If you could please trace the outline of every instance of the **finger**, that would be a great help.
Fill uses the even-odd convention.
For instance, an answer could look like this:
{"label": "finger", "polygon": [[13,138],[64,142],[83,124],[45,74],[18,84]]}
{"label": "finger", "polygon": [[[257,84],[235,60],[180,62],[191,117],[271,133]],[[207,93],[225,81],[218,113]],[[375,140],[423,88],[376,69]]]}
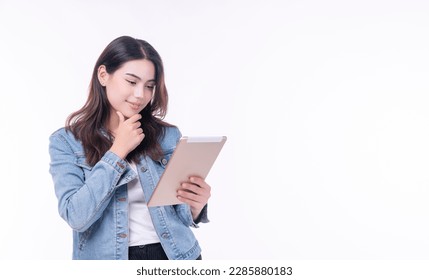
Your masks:
{"label": "finger", "polygon": [[137,129],[141,127],[141,123],[138,121],[132,124],[133,129]]}
{"label": "finger", "polygon": [[184,197],[178,195],[177,197],[181,202],[185,203],[191,207],[191,210],[193,206],[195,209],[196,207],[197,209],[200,204],[199,203],[192,200],[190,200]]}
{"label": "finger", "polygon": [[140,119],[141,119],[142,116],[140,114],[136,114],[132,116],[127,120],[129,123],[134,123],[138,121]]}
{"label": "finger", "polygon": [[196,201],[200,203],[207,203],[207,202],[211,196],[210,190],[201,188],[195,185],[184,183],[181,188],[178,189],[178,195],[183,196],[194,201]]}
{"label": "finger", "polygon": [[116,111],[117,114],[119,118],[119,123],[123,123],[125,121],[125,117],[124,116],[120,111]]}
{"label": "finger", "polygon": [[183,183],[181,186],[180,190],[182,190],[190,192],[197,194],[202,194],[206,192],[206,190],[198,186],[198,185],[186,183]]}
{"label": "finger", "polygon": [[205,181],[205,180],[200,177],[193,176],[189,178],[190,182],[204,189],[210,189],[210,187]]}
{"label": "finger", "polygon": [[176,193],[178,194],[178,198],[181,198],[187,202],[188,204],[193,202],[196,203],[200,204],[204,202],[205,201],[204,198],[199,195],[195,194],[194,193],[182,190],[180,190]]}

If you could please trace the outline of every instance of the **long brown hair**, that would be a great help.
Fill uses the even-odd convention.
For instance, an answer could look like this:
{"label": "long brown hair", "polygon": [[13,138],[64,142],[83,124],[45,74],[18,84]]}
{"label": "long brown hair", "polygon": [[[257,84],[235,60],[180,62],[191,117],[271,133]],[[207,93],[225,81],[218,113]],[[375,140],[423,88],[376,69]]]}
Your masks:
{"label": "long brown hair", "polygon": [[108,73],[112,74],[125,63],[132,60],[142,59],[146,59],[152,62],[155,67],[155,78],[156,82],[155,93],[152,101],[140,112],[143,121],[141,127],[145,133],[145,137],[141,143],[131,152],[127,156],[127,160],[136,161],[143,155],[147,155],[156,160],[162,157],[162,151],[158,140],[163,137],[165,128],[171,125],[163,121],[167,111],[168,95],[164,79],[164,71],[162,59],[156,50],[146,41],[126,36],[122,36],[112,41],[102,52],[95,65],[89,87],[89,94],[86,102],[83,107],[69,116],[66,121],[66,129],[70,130],[74,135],[83,145],[87,163],[92,166],[96,164],[110,148],[112,144],[112,136],[106,127],[107,122],[110,116],[110,105],[106,95],[105,89],[99,82],[97,73],[99,66],[104,65]]}

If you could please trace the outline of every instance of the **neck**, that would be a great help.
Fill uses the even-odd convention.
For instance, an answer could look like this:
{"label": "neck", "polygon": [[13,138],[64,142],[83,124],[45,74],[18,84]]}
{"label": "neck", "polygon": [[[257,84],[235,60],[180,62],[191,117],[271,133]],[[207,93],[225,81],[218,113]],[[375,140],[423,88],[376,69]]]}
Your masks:
{"label": "neck", "polygon": [[111,112],[109,120],[107,120],[106,127],[109,132],[114,136],[115,136],[119,125],[119,118],[116,112]]}

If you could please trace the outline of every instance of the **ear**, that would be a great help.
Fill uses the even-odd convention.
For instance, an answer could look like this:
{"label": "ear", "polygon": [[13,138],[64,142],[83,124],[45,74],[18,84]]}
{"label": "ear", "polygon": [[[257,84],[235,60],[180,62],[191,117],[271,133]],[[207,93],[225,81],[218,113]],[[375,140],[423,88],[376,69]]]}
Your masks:
{"label": "ear", "polygon": [[98,69],[98,74],[97,72],[98,79],[100,83],[103,87],[106,86],[106,83],[108,79],[109,74],[107,73],[106,68],[104,65],[100,65]]}

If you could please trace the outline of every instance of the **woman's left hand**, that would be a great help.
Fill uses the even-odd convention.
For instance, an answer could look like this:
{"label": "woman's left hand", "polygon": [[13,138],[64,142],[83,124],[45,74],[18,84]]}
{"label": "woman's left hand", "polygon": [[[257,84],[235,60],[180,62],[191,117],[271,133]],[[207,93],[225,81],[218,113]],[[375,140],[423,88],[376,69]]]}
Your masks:
{"label": "woman's left hand", "polygon": [[189,205],[191,209],[192,215],[195,221],[199,215],[204,207],[207,203],[211,195],[211,188],[205,181],[205,180],[199,177],[190,177],[190,181],[183,183],[177,192],[178,196],[177,196],[179,200]]}

